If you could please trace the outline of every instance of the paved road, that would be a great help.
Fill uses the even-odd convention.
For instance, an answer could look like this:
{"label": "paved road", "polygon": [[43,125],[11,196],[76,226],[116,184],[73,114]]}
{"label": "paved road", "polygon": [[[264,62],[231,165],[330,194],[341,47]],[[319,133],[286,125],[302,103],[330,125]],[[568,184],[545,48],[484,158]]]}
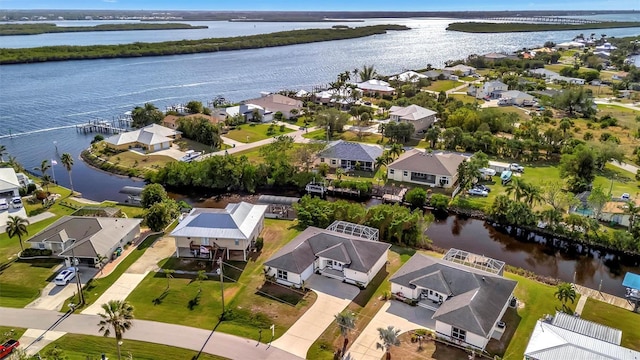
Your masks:
{"label": "paved road", "polygon": [[326,329],[334,320],[334,316],[346,308],[360,291],[356,286],[343,283],[338,280],[328,278],[314,274],[307,282],[307,286],[317,294],[317,298],[313,305],[288,329],[286,333],[273,342],[273,346],[281,349],[285,349],[301,358],[306,358],[307,353],[312,344],[319,338]]}
{"label": "paved road", "polygon": [[[134,320],[132,329],[126,332],[124,338],[125,348],[127,339],[143,341],[184,348],[199,351],[211,332],[207,330],[158,322],[139,320]],[[203,352],[217,355],[232,359],[299,360],[299,357],[278,348],[261,343],[257,345],[256,341],[221,333],[215,332],[208,341]],[[64,315],[54,311],[26,309],[0,308],[0,325],[36,329],[47,329]],[[96,315],[71,315],[55,327],[54,331],[69,333],[99,336],[97,325],[101,318]]]}
{"label": "paved road", "polygon": [[634,165],[622,162],[623,163],[613,160],[615,161],[610,161],[609,163],[617,167],[630,172],[633,174],[637,174],[638,170],[640,170],[640,168]]}
{"label": "paved road", "polygon": [[607,99],[595,99],[594,102],[596,104],[619,106],[625,108],[637,111],[640,111],[640,106],[639,106],[635,104],[623,103],[615,101],[610,101]]}

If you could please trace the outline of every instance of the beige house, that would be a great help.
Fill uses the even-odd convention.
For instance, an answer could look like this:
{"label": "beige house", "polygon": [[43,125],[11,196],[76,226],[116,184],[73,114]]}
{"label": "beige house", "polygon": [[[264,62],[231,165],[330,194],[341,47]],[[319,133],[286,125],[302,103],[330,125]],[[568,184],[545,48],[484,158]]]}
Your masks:
{"label": "beige house", "polygon": [[451,74],[460,74],[460,76],[469,76],[475,73],[476,73],[476,68],[469,66],[461,64],[460,64],[450,67],[446,67],[442,70]]}
{"label": "beige house", "polygon": [[436,121],[437,112],[417,105],[411,105],[406,107],[392,106],[389,111],[391,121],[409,123],[413,124],[415,132],[417,133],[427,129]]}
{"label": "beige house", "polygon": [[116,249],[132,242],[140,232],[140,225],[141,219],[135,219],[99,217],[65,216],[27,240],[32,248],[52,250],[53,255],[65,258],[67,266],[71,266],[71,258],[74,257],[82,263],[93,265],[98,264],[98,254],[111,260]]}
{"label": "beige house", "polygon": [[303,102],[299,100],[294,99],[278,94],[268,94],[258,98],[244,101],[245,104],[251,104],[259,106],[267,112],[275,114],[277,112],[282,112],[284,119],[288,119],[293,116],[291,110],[296,110],[297,114],[301,114],[303,109]]}
{"label": "beige house", "polygon": [[117,150],[140,149],[148,153],[170,148],[174,140],[180,139],[182,132],[156,124],[152,124],[140,129],[111,136],[104,140],[107,146],[113,149]]}
{"label": "beige house", "polygon": [[387,179],[392,180],[436,187],[450,188],[457,182],[458,174],[457,170],[459,165],[468,159],[464,156],[456,153],[428,153],[423,150],[416,149],[412,149],[403,154],[387,167]]}
{"label": "beige house", "polygon": [[233,254],[242,254],[242,259],[246,261],[247,255],[264,227],[264,216],[268,205],[254,205],[244,202],[227,204],[226,209],[195,208],[180,222],[170,235],[175,238],[177,257],[187,257],[213,260],[222,257],[228,258]]}

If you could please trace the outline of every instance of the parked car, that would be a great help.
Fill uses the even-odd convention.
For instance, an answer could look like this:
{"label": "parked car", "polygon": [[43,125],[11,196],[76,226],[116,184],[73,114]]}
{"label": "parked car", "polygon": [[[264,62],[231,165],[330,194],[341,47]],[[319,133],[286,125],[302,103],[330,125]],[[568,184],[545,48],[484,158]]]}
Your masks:
{"label": "parked car", "polygon": [[509,170],[522,173],[524,172],[524,166],[522,166],[516,163],[511,163],[509,166]]}
{"label": "parked car", "polygon": [[479,189],[484,191],[491,192],[491,191],[490,187],[486,186],[487,185],[478,184],[474,186],[475,189]]}
{"label": "parked car", "polygon": [[11,201],[11,206],[12,204],[13,208],[22,208],[23,206],[23,205],[22,201],[20,197],[13,197]]}
{"label": "parked car", "polygon": [[624,193],[621,195],[621,199],[624,200],[628,200],[626,201],[630,200],[630,194],[628,193]]}
{"label": "parked car", "polygon": [[76,271],[74,267],[69,267],[58,274],[55,279],[54,282],[56,285],[63,286],[75,278],[76,274]]}
{"label": "parked car", "polygon": [[15,349],[19,347],[20,344],[18,340],[10,339],[11,340],[7,340],[4,344],[0,345],[0,359],[3,359],[12,353]]}
{"label": "parked car", "polygon": [[486,197],[488,196],[488,192],[484,190],[477,188],[473,188],[469,190],[466,192],[470,195],[481,196]]}
{"label": "parked car", "polygon": [[480,168],[479,170],[480,174],[486,177],[492,177],[496,175],[496,170],[489,168]]}
{"label": "parked car", "polygon": [[7,200],[4,198],[0,198],[0,210],[8,210],[9,208],[9,206]]}

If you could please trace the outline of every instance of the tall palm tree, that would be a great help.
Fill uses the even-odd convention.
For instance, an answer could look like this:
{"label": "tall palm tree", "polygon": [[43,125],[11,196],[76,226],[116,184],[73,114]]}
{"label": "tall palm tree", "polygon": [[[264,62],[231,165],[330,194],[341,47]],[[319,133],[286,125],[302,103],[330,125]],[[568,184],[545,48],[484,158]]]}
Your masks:
{"label": "tall palm tree", "polygon": [[97,324],[100,326],[99,331],[106,337],[110,336],[112,329],[117,342],[118,359],[121,360],[121,354],[120,347],[123,334],[133,326],[132,321],[134,317],[133,312],[134,308],[129,302],[121,300],[111,300],[101,306],[105,313],[99,313],[99,316],[103,319]]}
{"label": "tall palm tree", "polygon": [[534,204],[542,201],[541,189],[538,186],[520,181],[520,185],[522,189],[522,195],[526,203],[532,208]]}
{"label": "tall palm tree", "polygon": [[335,315],[335,319],[340,329],[341,335],[344,339],[341,355],[344,356],[349,341],[348,336],[349,332],[355,328],[355,318],[354,313],[347,309],[344,309],[340,314]]}
{"label": "tall palm tree", "polygon": [[17,172],[23,172],[25,171],[24,167],[20,164],[14,156],[9,155],[9,160],[6,162]]}
{"label": "tall palm tree", "polygon": [[105,264],[108,259],[109,258],[101,254],[97,254],[97,259],[101,274],[103,273],[103,269]]}
{"label": "tall palm tree", "polygon": [[400,329],[396,329],[392,326],[388,326],[387,328],[379,328],[377,329],[381,343],[376,343],[376,348],[384,350],[386,354],[386,360],[391,360],[391,347],[400,345],[400,341],[398,338],[400,333]]}
{"label": "tall palm tree", "polygon": [[9,238],[18,237],[20,245],[22,251],[24,250],[22,242],[22,238],[24,235],[28,235],[28,231],[27,227],[29,224],[28,220],[18,216],[9,215],[6,224],[6,232]]}
{"label": "tall palm tree", "polygon": [[34,167],[34,169],[33,170],[41,172],[42,176],[43,177],[47,175],[47,173],[46,175],[47,170],[51,168],[51,166],[48,161],[49,160],[44,160],[40,163],[42,164],[38,167]]}
{"label": "tall palm tree", "polygon": [[575,290],[572,285],[573,284],[567,283],[563,283],[558,285],[555,294],[556,298],[562,302],[563,308],[566,308],[566,302],[569,301],[573,304],[576,298],[576,294]]}
{"label": "tall palm tree", "polygon": [[515,201],[519,201],[523,196],[523,189],[522,182],[519,178],[515,177],[512,177],[512,181],[511,181],[506,185],[505,190],[507,195],[511,195],[512,194],[514,195],[514,199]]}
{"label": "tall palm tree", "polygon": [[41,185],[45,187],[47,191],[48,193],[49,191],[49,185],[53,182],[51,176],[47,175],[42,176]]}
{"label": "tall palm tree", "polygon": [[166,291],[168,291],[170,287],[170,279],[174,277],[173,275],[175,272],[175,270],[171,269],[163,269],[163,271],[167,280],[167,286]]}
{"label": "tall palm tree", "polygon": [[368,66],[364,65],[361,70],[359,70],[358,74],[362,83],[363,82],[373,79],[376,75],[377,74],[375,69],[373,65]]}
{"label": "tall palm tree", "polygon": [[630,216],[629,220],[629,224],[628,231],[631,232],[636,222],[636,218],[640,212],[640,206],[636,205],[635,201],[630,201],[626,204],[628,205],[627,210]]}
{"label": "tall palm tree", "polygon": [[72,155],[68,153],[63,153],[61,157],[61,162],[67,171],[69,176],[71,191],[73,195],[74,191],[72,180],[71,171],[71,170],[74,164],[74,161]]}
{"label": "tall palm tree", "polygon": [[4,160],[3,156],[8,153],[5,145],[0,145],[0,162],[4,162]]}
{"label": "tall palm tree", "polygon": [[388,151],[390,155],[395,158],[401,155],[405,150],[402,145],[403,144],[395,143],[394,143]]}

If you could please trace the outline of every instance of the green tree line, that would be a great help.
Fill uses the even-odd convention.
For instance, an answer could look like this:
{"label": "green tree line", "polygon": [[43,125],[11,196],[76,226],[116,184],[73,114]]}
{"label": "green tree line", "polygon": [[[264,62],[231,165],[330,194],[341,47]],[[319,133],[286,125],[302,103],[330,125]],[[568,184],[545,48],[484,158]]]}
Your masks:
{"label": "green tree line", "polygon": [[189,24],[175,23],[140,23],[118,24],[102,24],[94,26],[76,26],[60,27],[55,24],[47,23],[25,24],[13,24],[0,24],[0,36],[23,35],[32,35],[48,33],[86,32],[105,31],[122,31],[145,30],[165,30],[188,29],[204,29],[209,26],[194,26]]}
{"label": "green tree line", "polygon": [[448,25],[446,30],[473,33],[492,33],[515,32],[561,31],[562,30],[580,30],[603,29],[636,27],[640,27],[640,22],[606,22],[583,24],[544,24],[522,23],[500,23],[478,22],[456,22]]}

